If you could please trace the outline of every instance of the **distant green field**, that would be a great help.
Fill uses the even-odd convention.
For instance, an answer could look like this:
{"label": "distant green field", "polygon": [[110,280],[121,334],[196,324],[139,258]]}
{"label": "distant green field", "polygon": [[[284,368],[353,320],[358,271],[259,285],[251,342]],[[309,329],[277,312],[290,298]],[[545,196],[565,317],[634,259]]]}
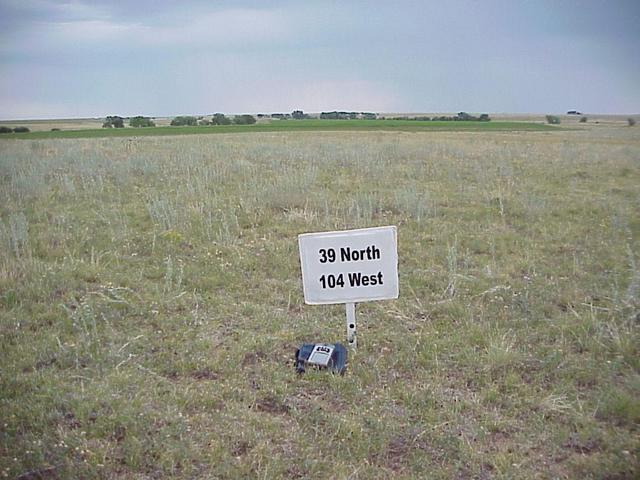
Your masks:
{"label": "distant green field", "polygon": [[55,131],[39,131],[21,134],[7,134],[0,136],[2,138],[37,139],[62,138],[121,137],[134,136],[151,136],[220,133],[299,131],[318,130],[322,131],[351,130],[438,131],[543,131],[556,130],[558,128],[543,124],[519,122],[431,121],[393,120],[287,120],[249,125],[205,126],[185,127],[164,127],[142,128],[65,130]]}

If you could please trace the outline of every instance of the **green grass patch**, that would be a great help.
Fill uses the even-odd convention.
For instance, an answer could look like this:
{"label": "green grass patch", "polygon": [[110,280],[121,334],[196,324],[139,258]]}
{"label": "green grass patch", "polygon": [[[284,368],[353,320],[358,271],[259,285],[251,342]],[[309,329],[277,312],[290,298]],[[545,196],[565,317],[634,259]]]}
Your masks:
{"label": "green grass patch", "polygon": [[0,138],[38,139],[61,138],[83,138],[180,135],[226,133],[266,132],[309,131],[375,131],[375,130],[420,132],[425,131],[552,131],[558,129],[547,125],[537,123],[494,121],[490,122],[464,121],[420,121],[398,120],[288,120],[250,125],[230,125],[183,127],[168,127],[108,129],[92,129],[49,131],[39,131],[4,135]]}

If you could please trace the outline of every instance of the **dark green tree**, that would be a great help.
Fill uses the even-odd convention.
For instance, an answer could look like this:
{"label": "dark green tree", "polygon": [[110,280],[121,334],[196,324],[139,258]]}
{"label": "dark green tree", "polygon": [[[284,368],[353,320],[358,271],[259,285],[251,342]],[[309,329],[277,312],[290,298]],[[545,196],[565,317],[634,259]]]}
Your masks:
{"label": "dark green tree", "polygon": [[107,116],[102,126],[104,128],[124,128],[124,120],[122,117],[118,116]]}
{"label": "dark green tree", "polygon": [[244,114],[242,115],[238,115],[234,117],[234,124],[241,125],[249,125],[254,124],[256,123],[256,119],[252,115]]}
{"label": "dark green tree", "polygon": [[131,117],[129,121],[129,125],[132,127],[138,128],[143,127],[154,127],[156,126],[152,119],[148,117],[140,116],[134,116],[136,117]]}
{"label": "dark green tree", "polygon": [[196,126],[198,122],[197,118],[193,116],[177,116],[171,121],[170,125],[173,126]]}
{"label": "dark green tree", "polygon": [[212,116],[211,123],[213,125],[229,125],[232,123],[231,119],[225,116],[224,114],[220,113],[216,113]]}

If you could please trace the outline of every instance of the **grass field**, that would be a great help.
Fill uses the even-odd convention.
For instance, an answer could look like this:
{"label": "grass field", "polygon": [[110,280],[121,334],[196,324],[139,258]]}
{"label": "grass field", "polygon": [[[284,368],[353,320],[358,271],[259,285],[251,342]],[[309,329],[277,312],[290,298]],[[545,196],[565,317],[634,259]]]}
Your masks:
{"label": "grass field", "polygon": [[[638,128],[606,127],[582,130],[503,131],[493,122],[465,131],[269,131],[241,134],[124,138],[36,139],[0,143],[0,476],[11,478],[556,478],[633,479],[640,475],[640,136]],[[400,299],[358,305],[359,345],[343,378],[317,371],[296,377],[291,357],[303,341],[345,341],[343,306],[307,306],[303,302],[297,246],[298,233],[379,225],[398,225]]]}
{"label": "grass field", "polygon": [[2,135],[0,139],[7,138],[34,139],[114,137],[180,135],[214,133],[218,134],[223,133],[307,131],[368,131],[377,130],[424,131],[550,131],[557,127],[531,122],[497,121],[490,122],[462,121],[455,122],[449,121],[370,120],[288,120],[282,121],[261,122],[253,125],[232,125],[179,127],[161,126],[150,128],[132,128],[112,129],[96,128],[90,129],[82,128],[54,131],[33,131],[28,133],[8,134]]}

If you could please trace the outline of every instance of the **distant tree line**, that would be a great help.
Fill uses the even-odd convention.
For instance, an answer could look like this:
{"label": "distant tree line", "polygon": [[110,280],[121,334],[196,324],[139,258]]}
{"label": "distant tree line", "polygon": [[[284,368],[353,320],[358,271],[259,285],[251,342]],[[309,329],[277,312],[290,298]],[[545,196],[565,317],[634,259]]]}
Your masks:
{"label": "distant tree line", "polygon": [[[154,122],[150,117],[140,116],[129,117],[129,126],[134,128],[149,127],[154,127],[156,126]],[[125,118],[115,115],[107,116],[102,124],[102,128],[125,128]]]}
{"label": "distant tree line", "polygon": [[[229,125],[233,124],[242,125],[250,125],[256,123],[256,118],[248,114],[237,115],[232,117],[228,117],[221,113],[215,113],[208,117],[202,116],[198,117],[194,116],[177,116],[172,119],[170,123],[171,126],[198,126],[221,125]],[[155,127],[156,125],[152,118],[143,116],[136,116],[128,118],[129,126],[134,128],[151,127]],[[115,115],[106,116],[102,126],[104,128],[124,128],[127,118]]]}
{"label": "distant tree line", "polygon": [[233,124],[240,125],[250,125],[256,123],[256,119],[254,116],[247,114],[237,115],[232,118],[227,117],[221,113],[216,113],[207,118],[203,116],[199,117],[191,116],[178,116],[173,119],[170,124],[172,126],[199,126],[222,125],[229,125]]}
{"label": "distant tree line", "polygon": [[377,118],[377,114],[370,112],[360,112],[332,111],[330,112],[321,112],[320,119],[339,120],[350,120],[361,119],[374,120]]}
{"label": "distant tree line", "polygon": [[258,118],[270,118],[282,120],[293,119],[297,120],[310,119],[311,115],[305,114],[303,110],[295,110],[290,113],[282,113],[262,114],[258,114]]}
{"label": "distant tree line", "polygon": [[488,114],[484,113],[478,116],[474,116],[469,114],[465,112],[460,112],[454,116],[436,116],[432,117],[426,116],[414,116],[412,117],[404,116],[388,118],[388,119],[393,120],[402,120],[425,121],[476,121],[485,122],[492,121]]}
{"label": "distant tree line", "polygon": [[[387,118],[378,116],[375,112],[339,111],[327,111],[320,113],[319,118],[325,120],[372,120],[381,119],[427,121],[478,121],[485,122],[491,120],[488,114],[484,113],[478,116],[471,115],[465,112],[460,112],[454,116],[437,116],[433,117],[423,116],[407,116]],[[215,113],[208,116],[176,116],[170,121],[170,126],[189,126],[234,125],[254,125],[257,121],[253,115],[245,114],[228,117],[221,113]],[[289,113],[256,114],[259,119],[268,118],[280,120],[301,120],[313,118],[300,109],[296,109]],[[156,125],[151,118],[142,116],[129,117],[129,127],[153,127]],[[115,116],[107,116],[103,124],[103,128],[124,128],[125,117]]]}
{"label": "distant tree line", "polygon": [[[345,119],[343,120],[366,119],[373,120],[377,118],[377,114],[370,112],[357,112],[335,111],[330,112],[322,112],[319,116],[320,119]],[[262,113],[258,114],[258,118],[268,118],[282,120],[287,120],[291,119],[296,120],[310,119],[313,118],[311,115],[307,114],[302,110],[295,110],[290,113],[276,113],[266,114]]]}
{"label": "distant tree line", "polygon": [[476,121],[487,122],[491,120],[488,114],[484,113],[476,117],[465,112],[459,112],[456,116],[442,116],[432,117],[431,121]]}
{"label": "distant tree line", "polygon": [[27,133],[31,131],[28,127],[20,126],[12,128],[10,127],[4,126],[0,126],[0,134],[15,133]]}

